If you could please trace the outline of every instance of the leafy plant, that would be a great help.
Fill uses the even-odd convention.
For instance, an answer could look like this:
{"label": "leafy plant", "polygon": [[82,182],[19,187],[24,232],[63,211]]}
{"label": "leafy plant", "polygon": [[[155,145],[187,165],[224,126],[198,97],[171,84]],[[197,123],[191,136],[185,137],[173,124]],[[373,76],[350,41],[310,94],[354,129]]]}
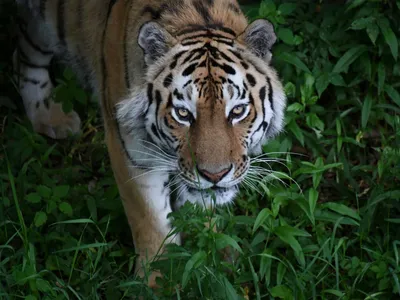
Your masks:
{"label": "leafy plant", "polygon": [[162,270],[163,277],[158,279],[159,289],[152,291],[133,272],[135,256],[130,234],[108,160],[97,108],[77,84],[70,70],[59,74],[55,96],[67,110],[80,105],[86,108],[83,133],[73,139],[55,143],[33,132],[24,114],[11,80],[10,57],[14,47],[12,26],[15,22],[12,1],[5,2],[0,19],[0,40],[6,47],[0,51],[0,138],[2,147],[0,158],[0,297],[7,299],[21,298],[30,299],[118,299],[142,296],[147,299],[398,299],[400,294],[399,274],[400,126],[400,68],[398,53],[400,1],[297,1],[265,0],[261,1],[243,1],[243,6],[250,19],[267,18],[274,24],[279,42],[273,50],[273,62],[282,78],[289,102],[286,114],[286,132],[264,147],[264,160],[255,161],[259,166],[274,169],[269,175],[251,178],[248,186],[242,190],[234,205],[209,211],[188,203],[169,217],[177,230],[185,235],[184,245],[167,245],[168,252],[147,266],[147,276],[155,269]]}

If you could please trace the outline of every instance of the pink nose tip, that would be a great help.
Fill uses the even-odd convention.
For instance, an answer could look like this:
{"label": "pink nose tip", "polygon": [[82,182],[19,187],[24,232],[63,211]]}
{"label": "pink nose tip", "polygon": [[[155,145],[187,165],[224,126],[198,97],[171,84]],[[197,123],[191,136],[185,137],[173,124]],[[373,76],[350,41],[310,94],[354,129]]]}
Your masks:
{"label": "pink nose tip", "polygon": [[221,171],[216,173],[212,173],[204,169],[197,168],[200,175],[209,181],[213,183],[217,183],[230,171],[231,167],[229,168],[224,169]]}

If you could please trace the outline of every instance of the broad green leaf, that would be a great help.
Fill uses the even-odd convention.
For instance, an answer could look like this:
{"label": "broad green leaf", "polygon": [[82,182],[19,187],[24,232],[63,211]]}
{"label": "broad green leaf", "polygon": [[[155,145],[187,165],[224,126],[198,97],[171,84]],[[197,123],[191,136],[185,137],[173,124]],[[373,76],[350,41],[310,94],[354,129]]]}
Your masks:
{"label": "broad green leaf", "polygon": [[333,69],[333,72],[336,73],[346,72],[349,66],[361,55],[368,49],[365,45],[360,45],[353,47],[346,52],[338,61]]}
{"label": "broad green leaf", "polygon": [[300,143],[304,146],[304,136],[300,128],[294,120],[293,121],[289,123],[288,128],[295,136]]}
{"label": "broad green leaf", "polygon": [[375,45],[376,40],[379,34],[379,27],[375,24],[370,24],[367,28],[367,30],[366,30],[369,37],[373,44]]}
{"label": "broad green leaf", "polygon": [[290,29],[286,28],[280,28],[277,33],[278,38],[282,40],[285,43],[289,45],[293,45],[294,43],[294,37],[293,33]]}
{"label": "broad green leaf", "polygon": [[307,73],[311,73],[311,72],[305,64],[294,54],[287,52],[285,52],[281,54],[280,53],[279,58],[286,62],[295,66],[301,70]]}
{"label": "broad green leaf", "polygon": [[31,193],[26,196],[26,200],[31,203],[38,203],[40,202],[42,198],[39,194],[35,193]]}
{"label": "broad green leaf", "polygon": [[189,280],[189,276],[191,272],[205,262],[207,255],[205,251],[200,251],[196,253],[191,257],[191,258],[186,264],[184,272],[182,276],[182,287],[185,288]]}
{"label": "broad green leaf", "polygon": [[51,197],[51,189],[43,185],[41,185],[37,187],[37,191],[40,196],[46,199],[47,199]]}
{"label": "broad green leaf", "polygon": [[343,76],[341,74],[333,73],[331,75],[330,73],[329,79],[330,83],[336,86],[347,87],[347,85],[345,81],[344,80]]}
{"label": "broad green leaf", "polygon": [[325,91],[328,86],[330,82],[329,78],[329,74],[327,73],[323,73],[322,75],[317,78],[316,83],[316,87],[319,97]]}
{"label": "broad green leaf", "polygon": [[51,292],[52,288],[49,282],[40,278],[36,280],[36,285],[39,291],[43,292],[44,293]]}
{"label": "broad green leaf", "polygon": [[47,220],[47,214],[44,212],[36,212],[34,220],[34,223],[36,227],[39,227],[45,224]]}
{"label": "broad green leaf", "polygon": [[367,1],[365,0],[353,0],[348,2],[347,1],[348,7],[346,8],[346,12],[361,5],[365,2]]}
{"label": "broad green leaf", "polygon": [[69,100],[65,101],[63,101],[62,104],[62,109],[64,113],[70,113],[73,109],[73,105],[71,101]]}
{"label": "broad green leaf", "polygon": [[280,285],[276,286],[270,290],[272,297],[281,299],[286,300],[291,300],[295,299],[291,290],[285,285]]}
{"label": "broad green leaf", "polygon": [[298,112],[303,110],[303,105],[299,103],[295,102],[297,103],[294,103],[288,106],[287,109],[288,112]]}
{"label": "broad green leaf", "polygon": [[384,37],[386,42],[389,46],[392,54],[395,60],[397,61],[398,53],[398,41],[396,36],[391,28],[388,20],[386,19],[379,19],[378,24]]}
{"label": "broad green leaf", "polygon": [[280,11],[282,15],[289,15],[296,10],[297,6],[297,4],[295,3],[283,3],[278,7],[278,11]]}
{"label": "broad green leaf", "polygon": [[266,208],[265,208],[261,210],[257,217],[253,227],[253,235],[259,227],[270,217],[271,213],[270,209]]}
{"label": "broad green leaf", "polygon": [[371,112],[373,99],[372,98],[370,94],[368,94],[365,99],[363,105],[362,109],[362,113],[361,118],[362,128],[366,128],[369,118]]}
{"label": "broad green leaf", "polygon": [[242,253],[242,250],[237,242],[231,237],[225,234],[221,233],[218,233],[215,235],[216,239],[216,245],[217,249],[221,249],[224,248],[229,245],[241,253]]}
{"label": "broad green leaf", "polygon": [[400,96],[399,92],[390,85],[386,84],[384,88],[385,91],[394,102],[400,107]]}
{"label": "broad green leaf", "polygon": [[72,206],[68,203],[66,202],[62,202],[59,204],[59,208],[61,212],[69,216],[72,216],[73,212]]}
{"label": "broad green leaf", "polygon": [[352,22],[351,27],[351,29],[355,30],[359,30],[367,28],[369,26],[375,22],[375,18],[371,16],[369,17],[361,18],[356,20]]}
{"label": "broad green leaf", "polygon": [[61,186],[57,186],[54,188],[53,189],[53,195],[56,197],[60,198],[64,198],[68,194],[70,187],[67,185],[63,185]]}
{"label": "broad green leaf", "polygon": [[379,62],[377,70],[378,74],[378,95],[380,95],[384,88],[385,80],[386,77],[385,66],[383,62]]}
{"label": "broad green leaf", "polygon": [[330,209],[342,215],[347,216],[348,216],[354,219],[359,220],[361,219],[357,212],[343,204],[330,202],[323,204],[324,205],[322,206]]}

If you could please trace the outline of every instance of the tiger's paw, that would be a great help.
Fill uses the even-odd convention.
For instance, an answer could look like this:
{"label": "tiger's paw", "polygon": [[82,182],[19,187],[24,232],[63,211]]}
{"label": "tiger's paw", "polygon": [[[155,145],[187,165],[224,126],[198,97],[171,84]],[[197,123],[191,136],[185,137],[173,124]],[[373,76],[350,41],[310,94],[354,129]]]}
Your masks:
{"label": "tiger's paw", "polygon": [[56,139],[64,139],[71,135],[77,134],[80,130],[81,125],[81,121],[79,115],[74,111],[67,113],[64,112],[61,104],[50,101],[48,102],[44,101],[36,110],[30,117],[34,130],[39,133],[43,134],[51,138]]}

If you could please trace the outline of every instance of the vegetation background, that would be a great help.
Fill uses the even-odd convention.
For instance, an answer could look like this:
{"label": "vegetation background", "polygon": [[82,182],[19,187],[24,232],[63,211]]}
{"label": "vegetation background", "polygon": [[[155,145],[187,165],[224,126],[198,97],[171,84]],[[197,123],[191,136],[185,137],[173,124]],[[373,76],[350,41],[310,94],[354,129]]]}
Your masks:
{"label": "vegetation background", "polygon": [[[128,226],[109,164],[98,107],[88,92],[79,88],[72,73],[55,66],[55,72],[58,84],[56,99],[64,104],[65,111],[75,107],[84,118],[82,135],[63,141],[54,141],[33,133],[12,79],[11,56],[15,46],[15,6],[13,0],[2,0],[0,8],[0,236],[0,299],[122,299],[140,295],[149,299],[400,299],[399,268],[400,226],[400,70],[399,57],[400,1],[389,0],[317,1],[241,1],[250,19],[267,18],[275,25],[278,38],[273,61],[283,80],[289,101],[286,118],[286,132],[263,148],[274,171],[252,179],[250,186],[243,190],[234,205],[208,212],[189,204],[173,214],[172,219],[178,230],[187,233],[186,243],[181,246],[172,245],[165,260],[155,262],[147,268],[160,268],[163,272],[159,290],[151,291],[133,273],[135,255]],[[231,263],[224,260],[220,248],[229,247],[235,254]],[[203,225],[211,217],[221,231],[216,234]]]}

